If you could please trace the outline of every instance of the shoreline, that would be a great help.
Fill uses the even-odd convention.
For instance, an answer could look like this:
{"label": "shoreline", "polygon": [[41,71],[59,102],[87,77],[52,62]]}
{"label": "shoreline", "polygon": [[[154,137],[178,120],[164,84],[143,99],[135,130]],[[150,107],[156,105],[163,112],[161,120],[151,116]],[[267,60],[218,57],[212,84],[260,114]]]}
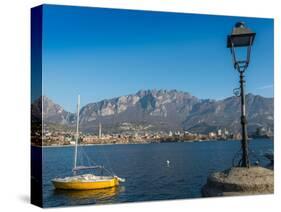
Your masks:
{"label": "shoreline", "polygon": [[[115,145],[139,145],[156,144],[173,143],[194,143],[211,142],[240,142],[240,140],[199,140],[201,141],[195,140],[191,140],[189,141],[185,141],[167,142],[152,142],[134,143],[114,143],[90,144],[79,144],[78,146],[84,147],[85,146],[98,146]],[[60,148],[73,147],[76,146],[72,144],[64,145],[48,145],[44,146],[35,145],[31,144],[31,147],[46,148]],[[263,139],[272,141],[273,143],[274,141],[274,139],[268,138],[263,138]],[[261,140],[258,138],[254,139],[250,139],[250,141],[253,140]]]}

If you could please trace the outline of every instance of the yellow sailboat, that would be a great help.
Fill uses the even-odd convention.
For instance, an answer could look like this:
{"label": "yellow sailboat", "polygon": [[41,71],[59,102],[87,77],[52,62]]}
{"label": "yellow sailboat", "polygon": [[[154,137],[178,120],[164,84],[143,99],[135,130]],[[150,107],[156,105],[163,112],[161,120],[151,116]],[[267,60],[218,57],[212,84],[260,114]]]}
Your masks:
{"label": "yellow sailboat", "polygon": [[[74,166],[72,170],[73,174],[73,176],[66,177],[62,178],[55,178],[51,181],[56,189],[75,190],[91,190],[96,189],[111,188],[119,185],[120,182],[124,182],[125,180],[113,174],[108,170],[104,167],[99,165],[93,166],[77,166],[77,153],[79,133],[79,120],[80,100],[80,96],[78,96],[77,113],[76,136],[75,148],[74,155]],[[100,169],[102,172],[105,171],[109,173],[109,175],[103,176],[104,175],[85,174],[77,175],[77,172],[84,170],[90,170],[93,169]]]}

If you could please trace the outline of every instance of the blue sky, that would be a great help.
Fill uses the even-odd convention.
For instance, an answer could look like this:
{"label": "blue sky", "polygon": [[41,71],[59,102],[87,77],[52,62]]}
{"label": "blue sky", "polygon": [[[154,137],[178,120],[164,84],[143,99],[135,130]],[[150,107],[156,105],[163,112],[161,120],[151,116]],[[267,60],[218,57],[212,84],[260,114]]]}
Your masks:
{"label": "blue sky", "polygon": [[238,21],[245,21],[247,26],[257,33],[252,52],[251,62],[246,74],[247,86],[246,91],[268,97],[273,97],[273,20],[269,19],[202,15],[125,10],[45,5],[43,12],[43,93],[49,97],[69,111],[75,111],[76,99],[80,93],[82,105],[108,98],[134,93],[141,89],[175,89],[189,92],[193,95],[202,98],[220,99],[231,96],[233,88],[238,87],[238,74],[233,68],[230,52],[226,47],[226,37],[231,31],[234,24]]}

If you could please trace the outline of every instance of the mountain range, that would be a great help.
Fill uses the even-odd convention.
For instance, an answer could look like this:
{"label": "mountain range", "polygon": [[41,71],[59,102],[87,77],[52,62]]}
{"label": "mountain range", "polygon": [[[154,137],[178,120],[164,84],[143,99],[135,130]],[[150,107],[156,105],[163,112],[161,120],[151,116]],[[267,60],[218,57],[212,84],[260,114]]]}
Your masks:
{"label": "mountain range", "polygon": [[[140,90],[137,93],[104,100],[98,102],[90,103],[82,107],[80,111],[80,127],[83,132],[97,133],[99,122],[103,127],[103,132],[109,133],[153,131],[188,131],[194,133],[206,133],[225,128],[234,133],[240,131],[240,98],[235,96],[220,100],[200,99],[187,92],[172,90]],[[273,98],[266,98],[258,95],[248,94],[246,97],[246,103],[248,123],[248,129],[250,133],[255,132],[257,128],[262,127],[273,129]],[[41,118],[41,109],[43,106],[43,119],[45,124],[56,124],[74,127],[76,120],[76,114],[67,111],[44,95],[32,103],[32,120],[35,121]]]}

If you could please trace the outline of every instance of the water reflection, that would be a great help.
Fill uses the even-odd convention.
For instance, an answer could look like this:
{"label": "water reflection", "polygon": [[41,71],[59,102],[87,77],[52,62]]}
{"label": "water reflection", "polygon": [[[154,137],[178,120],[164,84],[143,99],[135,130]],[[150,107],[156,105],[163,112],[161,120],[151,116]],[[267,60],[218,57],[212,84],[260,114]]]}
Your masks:
{"label": "water reflection", "polygon": [[115,187],[102,189],[88,190],[63,190],[55,189],[54,191],[54,195],[61,198],[66,198],[74,203],[78,201],[79,202],[83,201],[85,203],[83,204],[98,203],[96,204],[103,203],[109,203],[114,202],[114,197],[125,191],[125,187],[123,186],[118,186],[120,187]]}

